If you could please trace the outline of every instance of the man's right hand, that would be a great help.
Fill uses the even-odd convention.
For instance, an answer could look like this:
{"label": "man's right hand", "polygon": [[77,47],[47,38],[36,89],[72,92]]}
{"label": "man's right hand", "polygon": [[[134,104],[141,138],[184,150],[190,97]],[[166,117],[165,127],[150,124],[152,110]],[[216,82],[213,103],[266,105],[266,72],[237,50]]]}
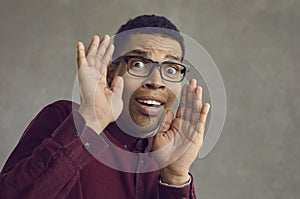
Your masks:
{"label": "man's right hand", "polygon": [[96,34],[91,41],[86,53],[82,42],[78,42],[77,47],[78,78],[79,84],[81,103],[78,111],[84,118],[86,122],[86,125],[93,129],[99,135],[106,127],[109,123],[115,121],[119,116],[123,107],[122,95],[123,87],[123,80],[121,76],[116,76],[113,81],[110,88],[108,88],[106,76],[107,76],[107,67],[110,62],[114,48],[114,46],[110,44],[110,37],[106,34],[101,40]]}

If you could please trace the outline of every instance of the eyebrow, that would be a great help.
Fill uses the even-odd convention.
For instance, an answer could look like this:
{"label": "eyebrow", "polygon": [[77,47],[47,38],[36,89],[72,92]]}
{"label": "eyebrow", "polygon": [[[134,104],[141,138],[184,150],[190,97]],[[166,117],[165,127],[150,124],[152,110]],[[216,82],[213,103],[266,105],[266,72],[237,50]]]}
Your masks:
{"label": "eyebrow", "polygon": [[[136,54],[141,55],[147,57],[148,57],[149,53],[149,52],[137,49],[130,51],[125,54],[125,55],[132,54]],[[166,55],[165,58],[170,60],[174,60],[180,62],[184,59],[181,57],[179,57],[171,55]]]}
{"label": "eyebrow", "polygon": [[130,52],[125,53],[125,55],[132,54],[136,54],[146,56],[149,54],[148,52],[136,49],[137,50],[128,51]]}

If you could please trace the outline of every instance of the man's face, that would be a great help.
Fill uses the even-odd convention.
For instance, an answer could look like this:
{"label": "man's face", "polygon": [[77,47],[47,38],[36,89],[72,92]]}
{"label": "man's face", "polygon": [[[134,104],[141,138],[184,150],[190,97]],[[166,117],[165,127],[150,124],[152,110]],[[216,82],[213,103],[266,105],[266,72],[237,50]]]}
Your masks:
{"label": "man's face", "polygon": [[[124,80],[123,101],[124,103],[123,110],[117,122],[120,122],[122,126],[126,126],[128,133],[136,136],[143,137],[147,135],[157,128],[162,118],[164,117],[165,111],[169,109],[179,95],[181,90],[181,82],[169,82],[163,79],[160,74],[159,67],[153,69],[148,77],[137,77],[128,73],[126,64],[124,61],[119,64],[119,69],[116,75],[122,76]],[[132,35],[122,51],[122,55],[142,56],[159,62],[166,61],[172,61],[179,62],[181,61],[182,51],[180,44],[175,40],[158,35],[142,34],[136,34]]]}

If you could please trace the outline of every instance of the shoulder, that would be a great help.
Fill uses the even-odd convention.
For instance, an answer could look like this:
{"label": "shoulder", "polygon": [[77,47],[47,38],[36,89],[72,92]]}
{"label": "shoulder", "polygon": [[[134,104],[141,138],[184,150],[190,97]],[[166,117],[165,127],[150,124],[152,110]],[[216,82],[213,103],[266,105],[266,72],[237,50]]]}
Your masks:
{"label": "shoulder", "polygon": [[77,110],[80,106],[76,103],[68,100],[58,100],[56,101],[51,103],[42,108],[36,116],[31,122],[26,131],[31,128],[38,129],[44,129],[53,130],[58,126],[71,114],[73,109]]}
{"label": "shoulder", "polygon": [[54,110],[58,112],[63,116],[63,115],[68,116],[72,111],[73,110],[77,110],[79,108],[79,104],[76,103],[69,100],[58,100],[49,104],[42,109],[42,111]]}
{"label": "shoulder", "polygon": [[71,114],[73,109],[77,110],[80,106],[78,104],[68,100],[58,100],[56,101],[51,103],[47,105],[39,111],[39,113],[35,116],[26,129],[21,138],[29,134],[37,134],[41,135],[41,132],[48,136]]}

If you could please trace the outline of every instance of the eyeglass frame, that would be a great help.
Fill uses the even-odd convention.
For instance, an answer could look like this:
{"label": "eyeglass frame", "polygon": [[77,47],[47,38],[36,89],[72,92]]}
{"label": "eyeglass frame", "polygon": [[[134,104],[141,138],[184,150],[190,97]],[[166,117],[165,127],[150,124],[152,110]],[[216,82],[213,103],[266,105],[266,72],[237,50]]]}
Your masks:
{"label": "eyeglass frame", "polygon": [[[147,77],[151,74],[155,67],[159,67],[160,75],[163,80],[170,82],[175,82],[177,83],[182,82],[185,77],[186,73],[189,72],[190,68],[190,66],[186,64],[179,62],[165,61],[161,62],[155,61],[149,58],[143,57],[145,56],[129,55],[122,55],[113,61],[112,63],[115,64],[122,63],[120,62],[125,61],[126,65],[127,71],[130,75],[138,77]],[[148,61],[152,63],[152,65],[150,69],[148,74],[144,76],[133,74],[130,71],[128,64],[129,59],[131,59],[132,58],[138,58],[143,60]],[[183,74],[182,78],[179,80],[174,81],[170,80],[164,78],[162,74],[162,68],[163,64],[177,64],[183,67],[181,74]]]}

